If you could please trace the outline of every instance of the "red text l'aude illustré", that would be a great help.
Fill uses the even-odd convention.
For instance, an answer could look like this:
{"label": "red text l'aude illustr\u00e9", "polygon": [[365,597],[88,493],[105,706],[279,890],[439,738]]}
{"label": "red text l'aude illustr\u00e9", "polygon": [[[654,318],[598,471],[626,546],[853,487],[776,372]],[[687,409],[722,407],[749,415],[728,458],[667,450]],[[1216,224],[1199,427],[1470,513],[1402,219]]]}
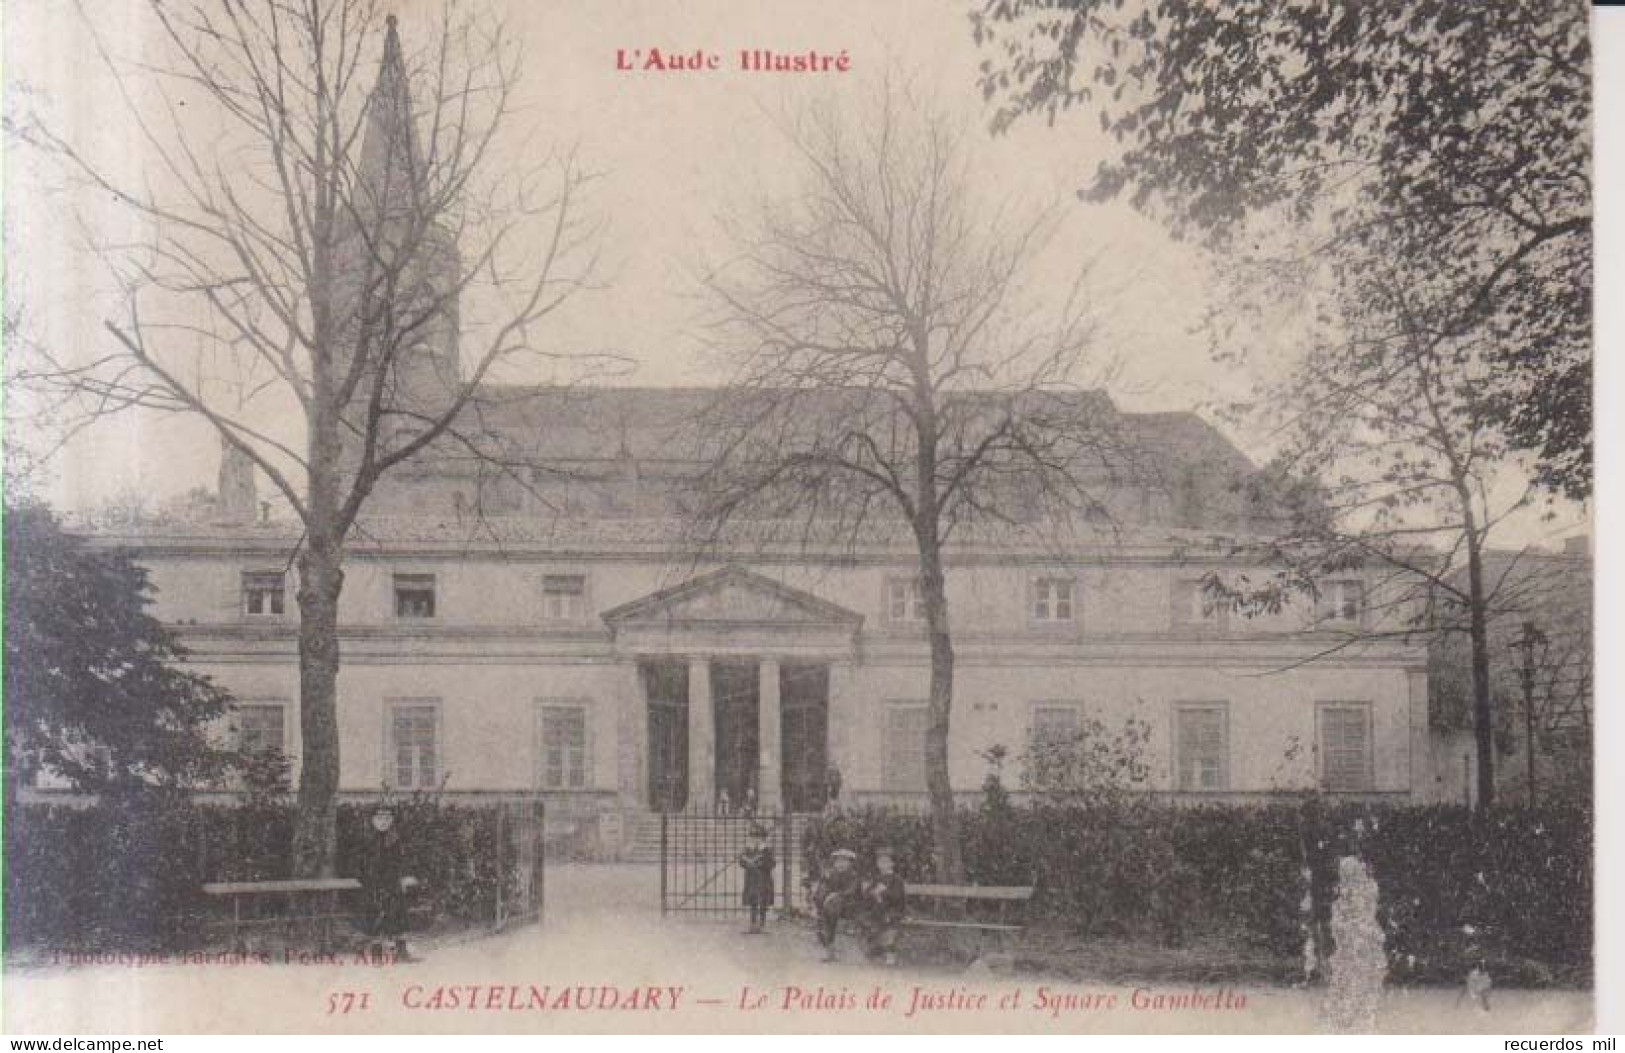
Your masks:
{"label": "red text l'aude illustr\u00e9", "polygon": [[829,52],[814,50],[788,52],[769,49],[744,49],[729,53],[704,49],[674,50],[653,47],[616,49],[615,69],[625,72],[669,72],[702,73],[728,70],[751,73],[846,73],[852,69],[852,61],[847,51]]}

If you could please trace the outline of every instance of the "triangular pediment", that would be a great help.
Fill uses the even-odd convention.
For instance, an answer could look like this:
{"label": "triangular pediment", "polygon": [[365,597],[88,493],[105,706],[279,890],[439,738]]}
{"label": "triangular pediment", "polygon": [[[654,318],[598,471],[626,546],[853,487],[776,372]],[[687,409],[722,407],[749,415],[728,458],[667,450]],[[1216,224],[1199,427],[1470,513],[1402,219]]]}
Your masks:
{"label": "triangular pediment", "polygon": [[822,599],[806,591],[790,587],[741,568],[729,567],[697,577],[672,588],[660,591],[605,612],[602,618],[612,625],[658,624],[725,625],[766,625],[849,626],[855,628],[864,620],[862,615]]}

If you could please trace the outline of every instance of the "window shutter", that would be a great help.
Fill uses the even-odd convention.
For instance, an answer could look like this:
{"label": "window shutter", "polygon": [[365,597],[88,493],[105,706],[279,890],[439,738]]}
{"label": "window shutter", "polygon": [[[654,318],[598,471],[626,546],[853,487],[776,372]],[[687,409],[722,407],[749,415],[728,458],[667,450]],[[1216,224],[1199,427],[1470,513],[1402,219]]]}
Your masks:
{"label": "window shutter", "polygon": [[924,734],[927,722],[927,706],[920,704],[887,706],[883,731],[883,771],[886,788],[891,790],[917,792],[926,789],[924,758]]}
{"label": "window shutter", "polygon": [[1356,791],[1369,789],[1371,784],[1369,712],[1363,707],[1349,706],[1335,706],[1322,709],[1323,776],[1326,787],[1333,790]]}
{"label": "window shutter", "polygon": [[1176,710],[1176,748],[1178,771],[1178,790],[1223,790],[1229,787],[1229,762],[1227,738],[1227,707],[1221,703],[1216,704],[1183,706]]}
{"label": "window shutter", "polygon": [[234,565],[226,568],[219,607],[216,620],[227,622],[239,622],[245,619],[245,610],[243,592],[243,577],[246,568]]}
{"label": "window shutter", "polygon": [[395,788],[395,761],[392,746],[393,740],[392,729],[395,707],[393,703],[386,702],[382,711],[381,729],[382,733],[380,756],[380,782],[386,788]]}
{"label": "window shutter", "polygon": [[582,789],[589,790],[596,788],[596,761],[594,717],[595,709],[590,700],[583,700],[580,710],[582,725]]}

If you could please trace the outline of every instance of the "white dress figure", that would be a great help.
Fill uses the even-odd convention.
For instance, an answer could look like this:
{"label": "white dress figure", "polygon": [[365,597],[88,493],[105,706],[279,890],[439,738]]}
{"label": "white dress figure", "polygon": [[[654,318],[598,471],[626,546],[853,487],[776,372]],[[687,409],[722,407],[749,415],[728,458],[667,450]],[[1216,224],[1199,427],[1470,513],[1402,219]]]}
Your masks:
{"label": "white dress figure", "polygon": [[1384,934],[1377,919],[1378,887],[1364,863],[1354,855],[1339,859],[1339,881],[1330,921],[1333,948],[1328,965],[1328,981],[1322,1009],[1323,1027],[1332,1033],[1370,1033],[1376,1030],[1377,1013],[1387,968]]}

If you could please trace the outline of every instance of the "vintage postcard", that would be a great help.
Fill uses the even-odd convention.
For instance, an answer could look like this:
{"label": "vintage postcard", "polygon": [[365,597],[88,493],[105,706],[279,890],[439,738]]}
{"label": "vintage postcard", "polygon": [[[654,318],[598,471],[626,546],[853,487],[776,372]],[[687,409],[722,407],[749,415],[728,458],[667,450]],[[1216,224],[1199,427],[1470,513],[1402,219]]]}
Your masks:
{"label": "vintage postcard", "polygon": [[8,5],[5,27],[5,531],[4,1028],[11,1033],[798,1032],[1585,1032],[1593,1029],[1592,26],[1583,2],[1004,0],[594,2],[467,0],[82,0]]}

